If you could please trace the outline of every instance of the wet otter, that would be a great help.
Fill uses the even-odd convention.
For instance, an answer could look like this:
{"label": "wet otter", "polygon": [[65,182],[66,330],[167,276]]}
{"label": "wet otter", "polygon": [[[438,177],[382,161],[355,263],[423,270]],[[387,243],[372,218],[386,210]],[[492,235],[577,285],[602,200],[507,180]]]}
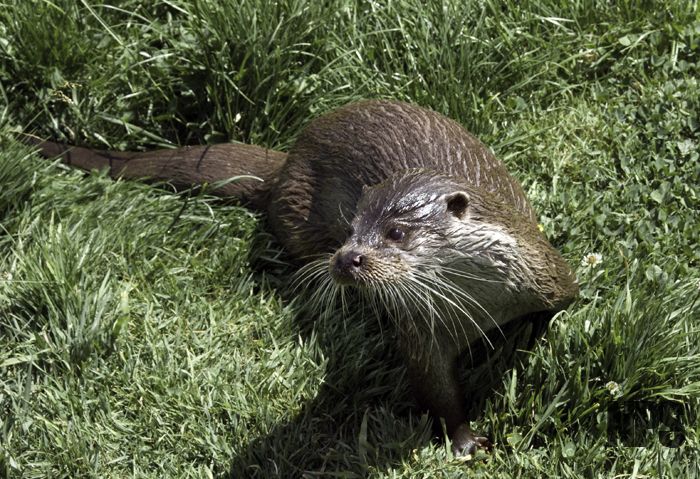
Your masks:
{"label": "wet otter", "polygon": [[489,444],[487,440],[468,429],[464,392],[460,390],[455,370],[460,357],[473,343],[495,329],[535,311],[553,313],[565,308],[577,294],[576,281],[565,261],[538,230],[533,211],[519,184],[490,151],[459,124],[437,113],[413,105],[392,101],[364,101],[340,108],[311,122],[299,136],[289,155],[249,145],[220,145],[138,153],[101,152],[38,141],[45,156],[63,155],[65,161],[85,169],[109,167],[113,177],[164,179],[183,186],[239,177],[218,189],[220,195],[234,197],[255,208],[266,212],[271,229],[292,257],[306,264],[299,277],[322,282],[317,291],[331,296],[349,285],[358,288],[392,317],[414,390],[420,403],[436,418],[443,418],[456,453],[470,453]]}

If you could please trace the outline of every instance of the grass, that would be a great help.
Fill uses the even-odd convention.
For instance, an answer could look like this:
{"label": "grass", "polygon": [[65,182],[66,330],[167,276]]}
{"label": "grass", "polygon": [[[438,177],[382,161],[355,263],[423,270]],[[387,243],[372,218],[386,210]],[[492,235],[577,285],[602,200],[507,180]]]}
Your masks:
{"label": "grass", "polygon": [[[121,1],[118,7],[85,1],[5,2],[0,9],[0,471],[2,477],[657,477],[699,476],[700,348],[700,113],[700,18],[696,2],[609,2],[545,0],[529,2],[301,2]],[[497,442],[493,454],[465,463],[452,459],[443,444],[431,441],[428,419],[415,414],[400,362],[373,318],[356,316],[320,321],[284,293],[289,271],[260,217],[202,194],[190,196],[136,183],[114,182],[97,173],[86,175],[44,160],[14,140],[15,131],[28,131],[67,142],[122,149],[239,140],[286,150],[309,119],[352,100],[371,97],[397,98],[428,106],[458,120],[487,142],[524,184],[548,236],[576,268],[582,287],[580,298],[552,323],[545,337],[497,382],[473,425]],[[581,263],[592,252],[602,256],[597,264]]]}

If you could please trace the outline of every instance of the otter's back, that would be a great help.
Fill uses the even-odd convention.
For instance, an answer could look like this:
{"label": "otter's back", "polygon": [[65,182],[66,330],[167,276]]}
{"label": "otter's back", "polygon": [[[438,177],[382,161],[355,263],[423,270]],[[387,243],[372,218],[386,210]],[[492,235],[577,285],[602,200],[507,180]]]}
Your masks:
{"label": "otter's back", "polygon": [[363,187],[380,183],[395,171],[422,168],[465,179],[471,184],[487,190],[534,221],[534,214],[520,185],[486,146],[455,121],[432,111],[401,102],[373,100],[349,105],[312,121],[300,135],[272,189],[268,211],[271,225],[290,252],[297,257],[332,251],[343,242]]}

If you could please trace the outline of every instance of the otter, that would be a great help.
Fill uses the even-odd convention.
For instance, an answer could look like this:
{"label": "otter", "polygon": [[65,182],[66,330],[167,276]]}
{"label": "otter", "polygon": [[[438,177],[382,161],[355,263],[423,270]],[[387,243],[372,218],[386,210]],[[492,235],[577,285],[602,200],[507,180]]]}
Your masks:
{"label": "otter", "polygon": [[111,177],[162,180],[184,187],[222,181],[215,193],[232,198],[266,214],[270,229],[293,260],[303,264],[298,276],[302,282],[317,282],[316,294],[332,298],[349,287],[357,290],[392,320],[417,401],[439,422],[441,418],[456,454],[472,454],[477,448],[490,448],[490,440],[470,430],[466,405],[467,392],[460,389],[457,372],[462,356],[478,341],[489,341],[489,335],[534,313],[550,316],[564,309],[576,296],[578,287],[571,269],[538,228],[536,216],[522,188],[490,150],[458,123],[436,112],[398,101],[370,100],[347,105],[313,120],[303,129],[288,154],[251,145],[225,144],[135,153],[93,150],[34,139],[42,154],[87,170],[108,168]]}

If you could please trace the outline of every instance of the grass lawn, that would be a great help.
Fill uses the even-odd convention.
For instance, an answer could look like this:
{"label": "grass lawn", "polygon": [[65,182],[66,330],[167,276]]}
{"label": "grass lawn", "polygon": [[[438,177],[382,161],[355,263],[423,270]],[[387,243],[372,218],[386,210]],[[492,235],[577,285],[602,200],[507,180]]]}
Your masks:
{"label": "grass lawn", "polygon": [[[700,11],[696,2],[487,1],[304,1],[124,0],[111,7],[91,0],[6,1],[0,9],[0,477],[343,477],[683,477],[700,476]],[[430,420],[415,413],[402,366],[391,346],[391,334],[365,314],[321,320],[285,293],[291,271],[260,216],[204,194],[187,194],[134,182],[111,181],[102,173],[84,174],[42,159],[15,140],[15,132],[28,131],[47,138],[100,148],[139,149],[236,140],[287,150],[305,123],[330,109],[360,98],[396,98],[426,106],[458,120],[487,143],[525,186],[547,235],[578,272],[582,294],[569,310],[555,318],[545,336],[497,381],[472,425],[497,443],[493,452],[467,462],[452,458],[444,443],[431,440]]]}

